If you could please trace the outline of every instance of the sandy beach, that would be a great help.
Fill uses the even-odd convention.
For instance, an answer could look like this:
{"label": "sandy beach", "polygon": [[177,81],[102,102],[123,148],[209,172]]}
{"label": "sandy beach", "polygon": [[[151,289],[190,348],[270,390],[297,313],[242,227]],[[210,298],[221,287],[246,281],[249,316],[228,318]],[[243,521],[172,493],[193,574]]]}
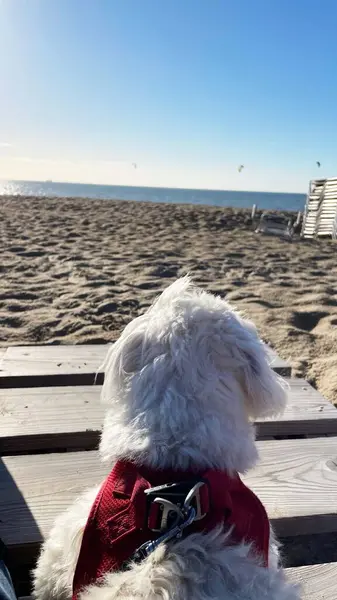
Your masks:
{"label": "sandy beach", "polygon": [[274,237],[257,235],[253,232],[249,212],[245,210],[186,205],[176,205],[78,199],[3,198],[0,203],[1,253],[0,313],[0,345],[67,343],[99,343],[115,340],[128,321],[145,310],[160,291],[177,277],[189,273],[203,287],[226,298],[255,322],[263,339],[274,347],[282,358],[289,360],[294,368],[294,375],[306,378],[323,394],[337,405],[337,267],[335,243],[326,240],[312,241],[295,240],[290,242]]}

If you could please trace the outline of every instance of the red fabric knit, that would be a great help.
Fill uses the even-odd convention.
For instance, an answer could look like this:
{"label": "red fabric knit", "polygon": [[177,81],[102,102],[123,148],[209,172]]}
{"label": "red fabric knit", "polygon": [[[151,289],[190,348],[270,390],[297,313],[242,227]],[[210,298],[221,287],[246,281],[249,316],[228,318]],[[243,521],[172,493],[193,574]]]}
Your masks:
{"label": "red fabric knit", "polygon": [[210,510],[203,519],[192,524],[188,529],[188,533],[199,531],[208,532],[217,525],[225,521],[227,526],[234,526],[232,536],[235,542],[247,541],[252,542],[256,553],[261,556],[266,567],[268,563],[269,535],[270,531],[268,517],[262,504],[252,491],[245,486],[238,475],[231,477],[225,472],[210,470],[201,473],[189,472],[157,471],[138,467],[131,463],[119,460],[103,484],[91,510],[83,535],[82,543],[73,581],[73,600],[76,600],[78,593],[82,588],[95,581],[108,572],[118,570],[134,553],[138,547],[147,541],[155,539],[159,536],[148,529],[145,519],[146,511],[146,497],[144,491],[149,488],[166,483],[184,481],[197,476],[208,482],[211,496]]}

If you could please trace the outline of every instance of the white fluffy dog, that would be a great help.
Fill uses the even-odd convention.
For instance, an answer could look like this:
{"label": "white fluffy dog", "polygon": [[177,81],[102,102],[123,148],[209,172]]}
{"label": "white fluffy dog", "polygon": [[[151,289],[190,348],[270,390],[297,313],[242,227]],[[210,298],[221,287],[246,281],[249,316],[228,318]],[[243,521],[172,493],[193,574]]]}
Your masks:
{"label": "white fluffy dog", "polygon": [[[117,463],[156,475],[171,473],[171,480],[160,483],[171,483],[174,473],[180,482],[185,474],[209,472],[239,483],[238,475],[253,467],[258,459],[253,422],[256,418],[276,415],[284,409],[286,396],[282,381],[269,366],[264,348],[252,324],[244,320],[222,299],[195,288],[186,276],[168,287],[146,313],[132,321],[109,351],[106,361],[102,400],[110,407],[106,415],[100,447],[102,458],[113,467]],[[194,523],[181,534],[180,524],[196,517],[200,497],[193,496],[193,505],[178,505],[168,516],[178,516],[174,523],[179,534],[153,547],[140,559],[102,573],[97,580],[87,579],[87,584],[74,591],[73,586],[75,570],[84,546],[84,529],[102,488],[98,487],[87,492],[59,517],[43,547],[34,575],[34,597],[38,600],[68,600],[72,599],[92,600],[298,600],[298,590],[286,581],[284,573],[279,567],[277,543],[268,529],[267,565],[254,546],[254,540],[236,539],[234,526],[227,525],[225,515],[211,528],[203,529],[202,519]],[[97,560],[97,546],[89,540],[85,552],[82,582],[86,580],[86,573]],[[129,507],[132,498],[124,489],[115,501]],[[157,539],[170,528],[168,520],[165,527],[150,538]],[[113,531],[119,533],[128,526],[120,521]],[[207,510],[213,510],[211,501]]]}

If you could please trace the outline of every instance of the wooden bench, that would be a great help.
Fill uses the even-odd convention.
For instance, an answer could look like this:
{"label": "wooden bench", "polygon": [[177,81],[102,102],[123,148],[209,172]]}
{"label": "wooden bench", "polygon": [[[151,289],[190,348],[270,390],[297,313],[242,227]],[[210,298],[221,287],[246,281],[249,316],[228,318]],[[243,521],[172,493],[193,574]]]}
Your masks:
{"label": "wooden bench", "polygon": [[[96,448],[103,419],[103,409],[99,403],[100,386],[92,386],[96,372],[105,357],[107,346],[89,346],[69,347],[56,346],[40,347],[25,347],[2,349],[3,359],[0,374],[0,449],[3,456],[0,460],[0,534],[8,545],[10,559],[18,586],[26,565],[32,566],[41,542],[48,533],[57,514],[64,510],[83,490],[101,481],[108,469],[100,463]],[[337,532],[337,411],[315,390],[305,380],[289,380],[290,400],[285,415],[279,419],[256,423],[259,437],[284,438],[289,436],[297,439],[274,439],[257,441],[262,463],[245,478],[264,503],[279,536],[292,536],[297,540],[303,536]],[[334,581],[337,575],[337,564],[305,566],[287,570],[291,580],[304,582],[304,600],[331,600],[336,597]],[[270,352],[274,369],[289,377],[290,366]],[[299,439],[308,435],[317,436],[312,439]],[[30,590],[26,586],[21,593],[26,594]]]}

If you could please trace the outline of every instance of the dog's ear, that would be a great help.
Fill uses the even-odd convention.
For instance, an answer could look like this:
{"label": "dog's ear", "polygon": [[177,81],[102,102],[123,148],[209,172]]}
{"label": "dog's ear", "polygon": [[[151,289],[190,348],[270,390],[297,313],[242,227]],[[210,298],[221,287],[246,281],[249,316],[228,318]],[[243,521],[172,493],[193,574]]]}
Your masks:
{"label": "dog's ear", "polygon": [[251,419],[275,416],[283,412],[287,401],[286,384],[271,368],[265,346],[259,338],[254,325],[241,317],[238,313],[227,304],[224,311],[220,315],[213,330],[207,328],[210,333],[208,340],[208,350],[207,354],[216,370],[216,375],[222,382],[225,389],[231,386],[234,391],[233,379],[243,393],[246,410]]}
{"label": "dog's ear", "polygon": [[287,399],[287,383],[273,371],[265,346],[259,339],[254,326],[244,320],[244,335],[238,339],[238,348],[243,359],[242,361],[243,385],[245,396],[246,407],[251,418],[255,419],[260,418],[277,416],[283,412],[285,408]]}
{"label": "dog's ear", "polygon": [[[122,336],[109,349],[104,362],[100,367],[100,371],[105,371],[104,385],[102,389],[101,398],[102,402],[110,405],[119,399],[119,393],[127,391],[129,378],[131,377],[141,369],[141,365],[144,342],[144,332],[141,324],[142,316],[136,320],[132,321],[126,328]],[[136,322],[140,323],[139,329],[135,327]]]}

